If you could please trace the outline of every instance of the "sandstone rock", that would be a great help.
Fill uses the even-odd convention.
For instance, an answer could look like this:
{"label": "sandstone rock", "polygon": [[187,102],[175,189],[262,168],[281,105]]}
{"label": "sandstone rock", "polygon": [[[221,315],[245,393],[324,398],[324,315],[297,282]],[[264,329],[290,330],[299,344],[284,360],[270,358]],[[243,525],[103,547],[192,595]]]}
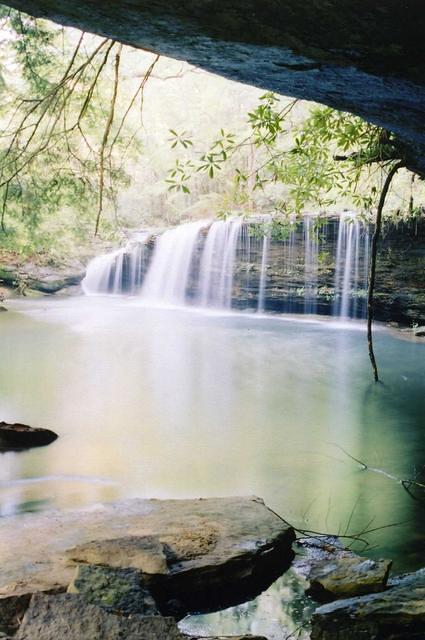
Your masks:
{"label": "sandstone rock", "polygon": [[414,332],[415,337],[425,337],[425,326],[422,326],[415,329]]}
{"label": "sandstone rock", "polygon": [[319,602],[325,602],[340,598],[345,598],[383,591],[387,583],[391,562],[387,560],[372,560],[358,555],[344,548],[337,538],[330,536],[326,538],[308,539],[299,544],[308,554],[304,557],[299,558],[294,564],[294,569],[304,577],[309,583],[307,594]]}
{"label": "sandstone rock", "polygon": [[137,569],[146,574],[163,574],[168,573],[167,559],[164,550],[164,546],[157,537],[149,536],[128,536],[117,539],[94,541],[78,546],[66,552],[67,557],[74,562],[98,565],[107,565],[108,567],[129,568]]}
{"label": "sandstone rock", "polygon": [[57,434],[50,430],[41,428],[33,428],[19,423],[11,424],[0,421],[0,451],[18,450],[48,445],[57,439]]}
{"label": "sandstone rock", "polygon": [[175,621],[171,618],[165,618],[158,616],[144,616],[134,615],[129,618],[112,614],[95,605],[89,604],[81,596],[66,594],[55,596],[47,596],[40,594],[35,594],[32,599],[15,639],[20,640],[115,640],[121,638],[128,640],[183,640],[184,636],[179,631]]}
{"label": "sandstone rock", "polygon": [[[0,597],[0,638],[2,638],[6,635],[15,633],[18,628],[31,600],[32,593],[26,593],[18,596],[12,595],[8,597]],[[60,593],[55,588],[45,593],[48,595]]]}
{"label": "sandstone rock", "polygon": [[13,633],[16,631],[23,616],[29,604],[31,598],[31,594],[22,594],[24,595],[0,598],[0,638],[4,638],[2,634]]}
{"label": "sandstone rock", "polygon": [[313,615],[311,639],[316,640],[358,640],[362,639],[379,640],[422,640],[425,636],[425,568],[417,572],[392,581],[393,586],[383,592],[339,601],[319,607]]}
{"label": "sandstone rock", "polygon": [[[293,530],[265,506],[261,499],[251,498],[214,498],[202,500],[129,500],[85,510],[47,512],[0,519],[0,556],[2,560],[0,587],[0,598],[38,592],[55,587],[67,588],[76,572],[67,552],[71,547],[109,540],[104,547],[111,551],[113,547],[112,539],[133,538],[154,537],[162,547],[167,567],[165,573],[162,557],[157,556],[159,547],[151,542],[152,555],[149,570],[158,562],[159,573],[143,573],[143,577],[162,613],[172,613],[179,616],[191,611],[207,611],[242,602],[255,596],[267,587],[288,568],[293,556],[291,547],[295,536]],[[113,565],[122,564],[122,568],[131,568],[135,558],[138,565],[141,558],[136,552],[147,551],[146,541],[131,539],[127,546],[129,553],[127,558],[114,551],[111,555]],[[98,545],[87,545],[85,551],[100,553]],[[101,563],[108,560],[101,555]]]}
{"label": "sandstone rock", "polygon": [[106,610],[126,615],[135,614],[150,616],[159,615],[155,602],[148,590],[143,586],[139,571],[132,569],[113,569],[108,567],[85,565],[77,566],[76,574],[68,589],[68,593],[80,594],[86,602],[97,605]]}

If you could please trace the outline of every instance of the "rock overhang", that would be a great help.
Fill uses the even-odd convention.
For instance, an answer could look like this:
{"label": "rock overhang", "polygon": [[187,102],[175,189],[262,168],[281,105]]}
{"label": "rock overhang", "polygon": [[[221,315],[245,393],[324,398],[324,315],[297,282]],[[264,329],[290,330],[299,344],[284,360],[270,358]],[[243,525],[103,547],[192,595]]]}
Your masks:
{"label": "rock overhang", "polygon": [[7,0],[6,4],[29,13],[116,39],[123,43],[187,61],[197,66],[231,79],[288,95],[324,103],[335,108],[353,112],[369,121],[394,131],[405,144],[409,169],[425,175],[425,43],[422,32],[425,21],[425,6],[418,0],[400,3],[393,0],[367,0],[360,6],[353,0],[329,0],[325,2],[290,0],[231,0],[153,0],[110,1],[106,4],[97,0],[59,0]]}

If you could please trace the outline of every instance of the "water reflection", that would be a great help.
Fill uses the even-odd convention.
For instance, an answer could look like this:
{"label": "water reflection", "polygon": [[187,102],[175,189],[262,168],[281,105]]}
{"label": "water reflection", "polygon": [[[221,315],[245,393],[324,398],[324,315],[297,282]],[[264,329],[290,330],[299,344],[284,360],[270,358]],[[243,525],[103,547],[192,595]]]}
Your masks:
{"label": "water reflection", "polygon": [[337,447],[342,447],[356,457],[401,475],[409,475],[424,459],[425,374],[424,345],[400,341],[384,331],[377,332],[376,348],[385,385],[372,384],[363,332],[355,322],[342,329],[330,324],[237,315],[205,314],[144,308],[130,300],[107,298],[14,302],[15,310],[1,315],[2,357],[0,364],[0,418],[54,429],[61,437],[47,448],[0,456],[0,507],[2,516],[17,510],[75,506],[122,497],[185,497],[256,494],[295,525],[333,532],[344,532],[350,520],[352,531],[402,521],[404,527],[376,532],[370,539],[381,547],[372,553],[390,555],[403,570],[418,566],[424,550],[420,535],[425,521],[423,509],[395,484],[377,474],[365,473]]}
{"label": "water reflection", "polygon": [[179,628],[190,635],[205,637],[218,635],[230,636],[240,634],[265,635],[269,640],[286,640],[289,636],[303,640],[307,640],[309,636],[309,621],[315,606],[312,600],[304,595],[304,583],[290,570],[266,591],[254,600],[228,609],[207,615],[189,616],[179,623]]}

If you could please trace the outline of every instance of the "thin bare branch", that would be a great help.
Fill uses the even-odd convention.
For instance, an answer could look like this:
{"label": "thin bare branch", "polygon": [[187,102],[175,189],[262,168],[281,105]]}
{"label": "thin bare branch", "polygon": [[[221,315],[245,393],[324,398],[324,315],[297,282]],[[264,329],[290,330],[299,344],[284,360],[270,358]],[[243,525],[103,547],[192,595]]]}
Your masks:
{"label": "thin bare branch", "polygon": [[104,188],[105,152],[114,118],[116,102],[118,92],[120,60],[121,56],[122,46],[120,44],[115,57],[115,67],[114,84],[110,107],[109,114],[101,144],[99,159],[99,201],[94,234],[96,236],[98,232],[101,215],[103,210]]}

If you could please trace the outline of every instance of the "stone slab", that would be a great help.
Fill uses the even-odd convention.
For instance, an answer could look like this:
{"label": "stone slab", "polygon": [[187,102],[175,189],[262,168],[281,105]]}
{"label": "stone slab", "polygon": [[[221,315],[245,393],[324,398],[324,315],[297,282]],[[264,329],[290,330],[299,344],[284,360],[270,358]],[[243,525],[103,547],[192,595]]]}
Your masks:
{"label": "stone slab", "polygon": [[[261,499],[255,497],[184,500],[131,500],[101,505],[86,510],[55,511],[9,517],[0,520],[0,597],[14,597],[53,589],[66,590],[76,570],[66,550],[89,543],[104,541],[107,549],[113,539],[119,541],[127,536],[134,538],[149,536],[159,540],[166,558],[167,572],[150,575],[150,588],[163,613],[179,615],[196,610],[211,610],[245,601],[270,585],[288,567],[293,556],[291,546],[295,536],[293,530],[263,504]],[[129,543],[129,558],[121,562],[122,568],[131,568],[135,541]],[[152,562],[157,562],[158,546],[152,545]]]}
{"label": "stone slab", "polygon": [[311,640],[359,640],[364,638],[378,640],[423,640],[425,636],[425,568],[415,573],[407,575],[392,581],[393,586],[381,593],[342,600],[319,607],[313,614]]}
{"label": "stone slab", "polygon": [[348,598],[383,591],[386,586],[392,562],[384,559],[374,560],[361,556],[345,548],[337,537],[328,536],[324,538],[311,538],[298,543],[305,555],[298,557],[293,566],[294,570],[309,582],[307,592],[312,598],[320,602],[326,602],[341,598]]}

